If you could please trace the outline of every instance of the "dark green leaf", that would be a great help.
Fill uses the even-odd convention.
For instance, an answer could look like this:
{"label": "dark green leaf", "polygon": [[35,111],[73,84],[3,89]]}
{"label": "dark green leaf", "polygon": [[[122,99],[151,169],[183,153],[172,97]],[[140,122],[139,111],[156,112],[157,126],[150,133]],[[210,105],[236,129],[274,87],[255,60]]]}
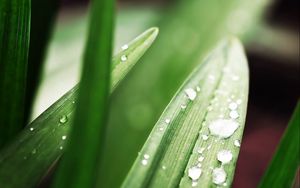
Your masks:
{"label": "dark green leaf", "polygon": [[23,128],[24,115],[24,103],[25,96],[26,78],[30,32],[30,0],[1,0],[0,5],[0,115],[0,148]]}
{"label": "dark green leaf", "polygon": [[299,128],[300,122],[300,100],[295,109],[292,117],[282,138],[275,154],[260,184],[259,188],[270,188],[268,187],[277,188],[281,188],[285,187],[287,188],[292,187],[294,178],[295,180],[295,175],[299,167],[300,162],[299,149],[300,138],[299,137],[300,132]]}

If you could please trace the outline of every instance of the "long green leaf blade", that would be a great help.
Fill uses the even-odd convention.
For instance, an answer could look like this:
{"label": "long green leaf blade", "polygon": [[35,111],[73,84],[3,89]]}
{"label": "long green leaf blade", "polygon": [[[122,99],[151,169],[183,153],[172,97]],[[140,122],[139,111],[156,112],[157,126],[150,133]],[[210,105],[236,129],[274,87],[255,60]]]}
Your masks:
{"label": "long green leaf blade", "polygon": [[300,132],[299,128],[300,122],[300,100],[298,102],[291,119],[285,132],[282,138],[275,154],[263,178],[260,183],[259,187],[264,188],[271,187],[275,188],[288,187],[292,187],[295,176],[300,164],[299,149],[300,138],[299,137]]}
{"label": "long green leaf blade", "polygon": [[[243,130],[246,112],[248,89],[248,70],[247,63],[242,46],[236,39],[230,39],[223,43],[203,62],[183,85],[169,104],[154,127],[144,146],[124,182],[122,187],[189,187],[193,186],[204,187],[209,187],[213,185],[212,178],[211,167],[219,167],[221,166],[216,157],[218,152],[225,149],[231,151],[233,157],[232,161],[224,166],[224,170],[227,172],[226,187],[230,186],[236,161],[238,155],[239,147],[234,146],[234,141],[241,139]],[[227,139],[212,135],[214,132],[209,130],[208,126],[217,121],[229,122],[232,124],[239,125],[238,129],[233,132]],[[202,170],[202,175],[191,181],[187,174],[189,169],[194,167],[198,175]],[[231,110],[227,107],[231,103],[237,105],[237,109]],[[224,131],[219,134],[226,134],[226,129]],[[232,114],[239,115],[238,119]]]}
{"label": "long green leaf blade", "polygon": [[[76,86],[67,93],[59,100],[50,107],[22,131],[12,143],[3,149],[0,153],[0,185],[9,188],[18,188],[24,185],[31,187],[35,186],[46,171],[61,155],[65,147],[65,140],[62,139],[63,136],[69,136],[70,129],[72,125],[71,123],[74,116],[75,106],[78,86]],[[122,51],[113,57],[111,80],[111,93],[113,92],[118,84],[133,67],[140,58],[152,44],[158,33],[158,28],[151,28],[145,32],[128,44],[128,49]],[[124,55],[128,56],[126,62],[122,62],[120,58]]]}
{"label": "long green leaf blade", "polygon": [[0,148],[21,130],[24,119],[24,106],[26,82],[27,62],[29,46],[30,30],[30,0],[6,0],[0,2],[0,115]]}
{"label": "long green leaf blade", "polygon": [[109,105],[108,99],[109,95],[111,58],[113,38],[114,12],[114,0],[92,0],[90,5],[91,9],[90,23],[87,44],[85,50],[83,61],[83,68],[79,87],[78,102],[71,131],[69,140],[66,151],[58,168],[53,187],[60,188],[71,187],[75,188],[90,187],[94,187],[96,183],[97,179],[95,179],[98,170],[101,166],[100,164],[103,151],[103,144],[106,128],[106,122]]}

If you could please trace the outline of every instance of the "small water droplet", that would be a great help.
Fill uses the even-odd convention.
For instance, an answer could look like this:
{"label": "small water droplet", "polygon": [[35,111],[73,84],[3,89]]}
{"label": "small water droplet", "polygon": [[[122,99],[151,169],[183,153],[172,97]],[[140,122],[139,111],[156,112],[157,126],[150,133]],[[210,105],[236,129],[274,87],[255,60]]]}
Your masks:
{"label": "small water droplet", "polygon": [[122,46],[121,49],[124,50],[128,49],[128,45],[126,44]]}
{"label": "small water droplet", "polygon": [[202,162],[204,159],[203,155],[202,157],[201,155],[198,159],[199,162]]}
{"label": "small water droplet", "polygon": [[123,62],[127,61],[127,56],[126,55],[122,55],[121,58],[122,63]]}
{"label": "small water droplet", "polygon": [[68,117],[65,115],[64,115],[60,117],[59,122],[62,124],[66,123],[68,121]]}
{"label": "small water droplet", "polygon": [[229,163],[232,159],[233,155],[232,155],[231,151],[227,150],[223,150],[219,151],[217,155],[217,159],[223,164],[225,164]]}
{"label": "small water droplet", "polygon": [[163,165],[162,168],[164,170],[166,170],[166,166]]}
{"label": "small water droplet", "polygon": [[75,101],[72,101],[72,104],[75,104]]}
{"label": "small water droplet", "polygon": [[63,150],[63,146],[60,146],[59,149],[62,150]]}
{"label": "small water droplet", "polygon": [[242,101],[243,100],[239,99],[235,102],[240,105],[242,102]]}
{"label": "small water droplet", "polygon": [[171,120],[168,118],[165,120],[165,123],[169,124]]}
{"label": "small water droplet", "polygon": [[159,130],[162,131],[165,129],[162,127],[160,127]]}
{"label": "small water droplet", "polygon": [[195,90],[191,88],[189,88],[185,90],[185,93],[188,98],[192,101],[196,98],[197,94]]}
{"label": "small water droplet", "polygon": [[208,78],[212,81],[216,80],[215,79],[215,76],[213,75],[209,75]]}
{"label": "small water droplet", "polygon": [[201,90],[201,89],[198,85],[196,88],[197,93],[198,92],[202,91]]}
{"label": "small water droplet", "polygon": [[223,182],[223,186],[227,186],[227,185],[226,181],[224,184]]}
{"label": "small water droplet", "polygon": [[192,187],[196,187],[198,183],[199,182],[193,181],[192,182]]}
{"label": "small water droplet", "polygon": [[239,124],[233,120],[229,119],[219,119],[210,123],[209,128],[211,134],[215,136],[217,136],[221,138],[227,138],[231,136],[236,130],[239,126]]}
{"label": "small water droplet", "polygon": [[144,154],[144,159],[149,159],[151,157],[147,154]]}
{"label": "small water droplet", "polygon": [[218,185],[219,185],[225,182],[227,174],[226,176],[226,173],[223,168],[215,168],[213,171],[212,177],[213,183],[217,184]]}
{"label": "small water droplet", "polygon": [[181,109],[185,109],[187,106],[184,104],[182,104],[181,107]]}
{"label": "small water droplet", "polygon": [[198,166],[194,166],[190,168],[189,168],[188,172],[188,176],[193,180],[198,180],[200,177],[202,172],[201,168],[197,167]]}
{"label": "small water droplet", "polygon": [[31,126],[29,130],[31,131],[34,131],[34,128],[32,127]]}
{"label": "small water droplet", "polygon": [[204,147],[200,148],[199,148],[197,152],[200,154],[202,154],[205,149]]}
{"label": "small water droplet", "polygon": [[198,162],[197,167],[201,168],[199,167],[202,167],[202,165],[203,164],[199,163]]}
{"label": "small water droplet", "polygon": [[234,110],[230,112],[229,115],[232,119],[237,119],[239,116],[238,112]]}
{"label": "small water droplet", "polygon": [[24,156],[23,159],[26,160],[27,160],[27,156]]}
{"label": "small water droplet", "polygon": [[66,140],[67,136],[65,134],[63,137],[62,135],[62,140]]}
{"label": "small water droplet", "polygon": [[207,136],[209,135],[202,135],[202,137],[201,135],[202,139],[206,141],[206,139],[207,141],[209,137]]}
{"label": "small water droplet", "polygon": [[230,110],[236,110],[238,106],[237,103],[231,102],[228,107]]}
{"label": "small water droplet", "polygon": [[34,154],[36,154],[37,150],[35,149],[33,149],[31,153]]}
{"label": "small water droplet", "polygon": [[143,159],[141,163],[143,164],[141,165],[145,165],[144,166],[148,164],[148,161],[145,159]]}
{"label": "small water droplet", "polygon": [[236,140],[235,139],[234,144],[236,147],[240,147],[241,146],[240,141],[241,140]]}

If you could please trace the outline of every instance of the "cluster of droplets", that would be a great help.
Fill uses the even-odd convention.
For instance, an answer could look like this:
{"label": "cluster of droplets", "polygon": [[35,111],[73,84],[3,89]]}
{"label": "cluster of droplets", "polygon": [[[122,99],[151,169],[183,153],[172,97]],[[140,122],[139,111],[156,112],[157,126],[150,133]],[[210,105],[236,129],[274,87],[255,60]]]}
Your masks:
{"label": "cluster of droplets", "polygon": [[[126,62],[128,58],[127,55],[126,56],[125,54],[120,57],[121,62]],[[126,51],[127,50],[129,46],[126,44],[124,45],[120,48],[124,51]]]}
{"label": "cluster of droplets", "polygon": [[150,155],[146,154],[145,155],[144,153],[143,158],[141,162],[142,165],[146,166],[148,163],[148,161],[150,157]]}

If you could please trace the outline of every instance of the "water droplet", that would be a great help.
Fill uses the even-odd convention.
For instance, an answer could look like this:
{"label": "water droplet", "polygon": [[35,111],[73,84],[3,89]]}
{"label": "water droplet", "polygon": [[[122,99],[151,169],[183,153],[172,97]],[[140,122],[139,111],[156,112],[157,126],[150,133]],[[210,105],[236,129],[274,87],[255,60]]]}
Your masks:
{"label": "water droplet", "polygon": [[197,94],[195,90],[191,88],[189,88],[185,90],[185,93],[190,100],[192,101],[196,98]]}
{"label": "water droplet", "polygon": [[122,63],[123,62],[127,61],[127,56],[126,55],[122,55],[121,58]]}
{"label": "water droplet", "polygon": [[232,159],[233,155],[232,155],[231,151],[227,150],[223,150],[219,151],[217,155],[217,159],[223,164],[225,164],[229,163]]}
{"label": "water droplet", "polygon": [[242,101],[243,100],[239,99],[235,102],[240,105],[242,102]]}
{"label": "water droplet", "polygon": [[202,154],[205,149],[204,147],[200,148],[199,148],[197,152],[200,154]]}
{"label": "water droplet", "polygon": [[62,135],[62,140],[66,140],[67,136],[65,134],[63,137]]}
{"label": "water droplet", "polygon": [[239,116],[238,112],[234,110],[235,111],[231,111],[229,114],[229,116],[233,119],[237,119]]}
{"label": "water droplet", "polygon": [[208,78],[212,81],[216,80],[215,79],[215,76],[213,75],[209,75]]}
{"label": "water droplet", "polygon": [[188,176],[193,180],[198,180],[200,177],[202,172],[201,168],[200,168],[196,166],[189,168],[188,172]]}
{"label": "water droplet", "polygon": [[237,103],[231,102],[228,107],[229,107],[230,110],[236,110],[238,106]]}
{"label": "water droplet", "polygon": [[198,159],[199,162],[202,162],[204,159],[203,155],[202,157],[201,155]]}
{"label": "water droplet", "polygon": [[141,163],[143,164],[141,165],[145,165],[144,166],[148,164],[148,161],[145,159],[143,159]]}
{"label": "water droplet", "polygon": [[199,163],[198,162],[197,167],[201,168],[199,167],[202,167],[202,165],[203,164]]}
{"label": "water droplet", "polygon": [[72,101],[72,104],[75,104],[75,101]]}
{"label": "water droplet", "polygon": [[165,129],[162,127],[160,127],[159,130],[162,131]]}
{"label": "water droplet", "polygon": [[144,154],[144,159],[149,159],[151,157],[147,154]]}
{"label": "water droplet", "polygon": [[59,122],[62,124],[66,123],[68,121],[68,117],[65,115],[64,115],[60,117]]}
{"label": "water droplet", "polygon": [[163,165],[162,168],[164,170],[166,170],[166,166]]}
{"label": "water droplet", "polygon": [[227,174],[226,176],[226,173],[223,168],[215,168],[213,171],[212,177],[213,183],[217,184],[218,185],[219,185],[225,182]]}
{"label": "water droplet", "polygon": [[126,44],[122,46],[121,49],[124,50],[128,49],[128,45]]}
{"label": "water droplet", "polygon": [[233,120],[229,119],[219,119],[210,123],[209,128],[211,134],[215,136],[217,136],[221,138],[227,138],[231,136],[236,130],[239,126],[238,123]]}
{"label": "water droplet", "polygon": [[209,137],[207,136],[209,135],[202,135],[202,137],[201,135],[202,139],[206,141],[206,139],[207,141]]}
{"label": "water droplet", "polygon": [[168,118],[165,120],[165,123],[169,124],[171,120]]}
{"label": "water droplet", "polygon": [[241,146],[240,141],[241,140],[236,140],[235,139],[234,144],[236,147],[240,147]]}
{"label": "water droplet", "polygon": [[37,150],[35,149],[33,149],[31,153],[34,154],[36,154]]}
{"label": "water droplet", "polygon": [[223,182],[223,186],[227,186],[227,185],[226,181],[224,184]]}
{"label": "water droplet", "polygon": [[201,89],[198,85],[196,88],[197,93],[198,92],[202,91],[201,90]]}
{"label": "water droplet", "polygon": [[182,104],[181,107],[181,109],[185,109],[187,106],[184,104]]}
{"label": "water droplet", "polygon": [[198,182],[194,181],[192,183],[192,187],[193,187],[197,186]]}
{"label": "water droplet", "polygon": [[60,146],[59,149],[62,150],[63,150],[63,146]]}
{"label": "water droplet", "polygon": [[34,128],[32,127],[31,126],[29,130],[31,131],[34,131]]}

